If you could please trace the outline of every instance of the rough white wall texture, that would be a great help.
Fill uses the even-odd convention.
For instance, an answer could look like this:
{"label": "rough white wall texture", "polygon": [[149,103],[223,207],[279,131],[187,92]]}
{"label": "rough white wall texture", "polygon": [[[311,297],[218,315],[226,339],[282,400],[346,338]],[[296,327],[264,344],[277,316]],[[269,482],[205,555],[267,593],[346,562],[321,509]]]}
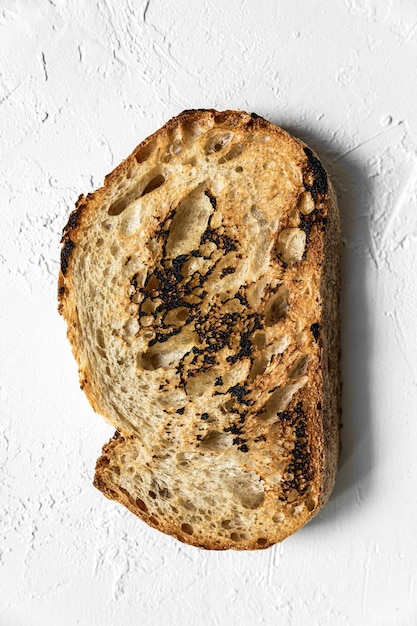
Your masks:
{"label": "rough white wall texture", "polygon": [[[417,276],[417,4],[412,0],[290,0],[171,0],[0,0],[0,314],[0,626],[180,625],[411,626],[417,625],[417,417]],[[119,506],[108,501],[91,486],[95,460],[112,431],[91,409],[78,386],[77,371],[66,340],[64,324],[55,311],[60,232],[79,193],[98,187],[106,174],[146,136],[185,107],[240,108],[255,111],[301,137],[317,151],[334,178],[342,211],[344,246],[343,335],[344,419],[342,460],[335,493],[318,518],[283,544],[259,553],[209,553],[183,545],[149,528]]]}

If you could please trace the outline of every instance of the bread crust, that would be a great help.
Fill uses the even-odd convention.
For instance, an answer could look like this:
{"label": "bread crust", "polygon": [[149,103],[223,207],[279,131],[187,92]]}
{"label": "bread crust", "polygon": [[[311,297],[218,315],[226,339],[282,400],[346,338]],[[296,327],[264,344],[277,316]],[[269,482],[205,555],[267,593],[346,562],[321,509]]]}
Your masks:
{"label": "bread crust", "polygon": [[[105,445],[96,467],[94,485],[109,498],[118,501],[150,525],[188,544],[209,549],[262,549],[289,536],[313,517],[328,499],[335,481],[339,456],[340,386],[339,357],[340,225],[335,193],[317,156],[304,144],[257,115],[234,111],[193,110],[183,112],[141,143],[126,160],[105,178],[104,186],[92,194],[80,196],[63,232],[58,294],[60,312],[67,321],[69,339],[80,370],[80,382],[93,408],[118,429],[118,435]],[[218,536],[202,524],[202,531],[188,532],[190,524],[155,516],[150,505],[123,486],[121,479],[129,470],[122,460],[123,455],[139,456],[142,452],[138,425],[113,405],[109,405],[105,386],[95,373],[93,347],[87,348],[86,318],[79,301],[80,283],[76,261],[86,240],[86,234],[104,206],[115,215],[119,208],[116,192],[138,166],[144,166],[165,148],[181,137],[183,151],[187,150],[187,136],[190,145],[203,140],[194,136],[195,129],[202,129],[206,134],[219,130],[247,137],[269,137],[287,157],[295,173],[301,175],[296,199],[288,192],[288,203],[292,201],[298,212],[283,209],[275,245],[279,259],[281,288],[290,284],[294,286],[290,298],[298,317],[291,320],[289,346],[284,355],[294,347],[292,360],[272,356],[277,362],[276,368],[253,375],[256,358],[261,372],[264,348],[257,348],[249,355],[248,340],[226,358],[231,366],[246,360],[252,368],[242,383],[231,385],[230,417],[238,413],[237,402],[255,403],[255,397],[278,398],[247,418],[243,428],[236,420],[228,429],[232,433],[246,472],[256,472],[265,487],[260,510],[277,511],[285,516],[284,522],[267,525],[263,534],[258,530],[248,537],[246,533],[224,533]],[[267,471],[262,469],[262,458],[268,453],[279,467],[278,453],[270,452],[268,447],[278,442],[290,443],[291,453],[287,454],[280,485],[268,486]],[[302,332],[295,335],[298,321],[314,320],[309,326],[314,340],[307,339],[308,348],[301,348],[297,343]],[[291,396],[285,407],[279,393],[284,371]],[[249,337],[253,349],[256,326],[240,327],[240,336]],[[308,297],[297,291],[298,271],[310,291]],[[183,439],[189,451],[199,448],[187,432]],[[264,301],[260,306],[265,319],[274,313],[273,305],[268,308]],[[122,200],[128,207],[136,200],[128,190]],[[296,367],[307,367],[307,375],[289,374]],[[212,204],[215,199],[208,187],[204,192]],[[130,255],[131,245],[121,236],[122,243]],[[314,210],[300,205],[306,201],[314,203]],[[216,458],[217,450],[204,452]],[[163,333],[159,340],[167,342]],[[272,420],[279,416],[279,425]]]}

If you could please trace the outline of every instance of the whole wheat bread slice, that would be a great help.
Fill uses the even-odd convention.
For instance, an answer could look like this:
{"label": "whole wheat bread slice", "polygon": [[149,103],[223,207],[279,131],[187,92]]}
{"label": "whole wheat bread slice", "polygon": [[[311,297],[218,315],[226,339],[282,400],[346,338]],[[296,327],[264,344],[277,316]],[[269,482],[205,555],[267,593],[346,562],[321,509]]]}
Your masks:
{"label": "whole wheat bread slice", "polygon": [[327,500],[335,480],[339,449],[339,337],[338,304],[340,276],[339,219],[335,196],[324,169],[311,150],[279,128],[254,114],[232,111],[197,110],[183,112],[142,143],[105,180],[103,188],[80,199],[64,230],[59,285],[59,309],[68,323],[68,335],[79,366],[81,385],[93,406],[118,432],[97,463],[94,484],[107,496],[122,503],[149,524],[190,544],[211,549],[252,549],[266,547],[287,537],[310,520]]}

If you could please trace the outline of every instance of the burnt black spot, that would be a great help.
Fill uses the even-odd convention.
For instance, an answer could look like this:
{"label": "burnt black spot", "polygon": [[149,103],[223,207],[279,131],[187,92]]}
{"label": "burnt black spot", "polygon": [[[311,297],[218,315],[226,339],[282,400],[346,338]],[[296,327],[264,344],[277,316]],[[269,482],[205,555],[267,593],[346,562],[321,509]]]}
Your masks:
{"label": "burnt black spot", "polygon": [[181,327],[177,327],[179,328],[175,328],[169,332],[165,333],[156,333],[156,335],[149,343],[149,347],[151,347],[157,343],[163,343],[169,339],[171,337],[176,335],[181,332]]}
{"label": "burnt black spot", "polygon": [[240,338],[240,350],[238,354],[236,356],[236,360],[249,356],[251,356],[252,345],[249,339],[249,337],[252,331],[247,331],[243,333],[242,334]]}
{"label": "burnt black spot", "polygon": [[235,268],[231,267],[225,267],[224,269],[223,267],[221,274],[220,273],[220,278],[222,278],[227,275],[235,272]]}
{"label": "burnt black spot", "polygon": [[222,377],[218,377],[217,379],[216,377],[216,380],[214,384],[214,386],[219,386],[223,385],[223,382]]}
{"label": "burnt black spot", "polygon": [[63,237],[71,232],[69,231],[76,229],[79,224],[79,219],[82,212],[85,209],[86,205],[85,203],[77,204],[77,208],[72,211],[70,215],[67,223],[63,230]]}
{"label": "burnt black spot", "polygon": [[220,248],[226,252],[237,251],[236,242],[232,238],[224,234],[220,234],[218,229],[214,229],[208,226],[202,235],[200,241],[200,245],[203,245],[204,243],[211,242],[215,243],[216,247]]}
{"label": "burnt black spot", "polygon": [[[170,233],[169,229],[160,228],[160,229],[155,230],[155,235],[156,235],[160,238],[164,239],[164,240],[168,239],[169,233]],[[150,241],[149,239],[148,241]]]}
{"label": "burnt black spot", "polygon": [[230,342],[231,330],[238,320],[238,313],[226,313],[216,320],[211,320],[209,315],[202,319],[195,320],[195,330],[205,344],[207,352],[216,352],[226,347],[230,347]]}
{"label": "burnt black spot", "polygon": [[214,210],[216,210],[217,206],[217,202],[215,197],[213,196],[209,190],[205,190],[205,192],[204,193],[209,200]]}
{"label": "burnt black spot", "polygon": [[206,412],[202,414],[201,417],[202,420],[207,420],[209,418],[209,414]]}
{"label": "burnt black spot", "polygon": [[317,410],[320,411],[322,410],[322,406],[321,402],[318,402],[317,405]]}
{"label": "burnt black spot", "polygon": [[246,443],[243,443],[238,449],[242,452],[246,453],[247,451],[248,453],[248,445],[247,447]]}
{"label": "burnt black spot", "polygon": [[63,286],[59,287],[58,292],[58,297],[64,296],[63,295],[65,292],[65,288],[66,287]]}
{"label": "burnt black spot", "polygon": [[[130,280],[130,283],[133,287],[135,291],[136,292],[138,288],[138,283],[137,281],[138,277],[138,273],[134,274]],[[134,294],[132,294],[130,298],[131,299],[132,299]]]}
{"label": "burnt black spot", "polygon": [[250,325],[248,330],[243,332],[240,337],[240,349],[238,353],[234,355],[229,356],[226,360],[231,363],[235,363],[242,358],[251,357],[252,349],[252,345],[249,338],[254,331],[263,328],[258,314],[254,313],[247,317]]}
{"label": "burnt black spot", "polygon": [[231,424],[233,425],[224,429],[224,432],[228,433],[229,431],[231,434],[240,435],[241,435],[243,431],[242,432],[242,427],[235,425],[237,424]]}
{"label": "burnt black spot", "polygon": [[246,298],[240,293],[238,293],[240,292],[236,293],[234,297],[243,305],[246,306],[248,306],[248,302]]}
{"label": "burnt black spot", "polygon": [[68,235],[64,242],[63,247],[61,251],[61,270],[63,275],[65,276],[68,269],[69,260],[75,245]]}
{"label": "burnt black spot", "polygon": [[316,224],[324,228],[327,223],[327,216],[321,214],[321,212],[316,209],[314,209],[310,214],[306,215],[300,214],[300,219],[299,228],[303,230],[306,234],[307,242],[309,241],[311,230],[313,225]]}
{"label": "burnt black spot", "polygon": [[204,109],[200,108],[201,109],[195,109],[183,110],[180,114],[180,116],[188,116],[198,112],[206,112],[207,110],[208,109]]}
{"label": "burnt black spot", "polygon": [[289,421],[292,417],[292,412],[288,410],[286,410],[277,413],[277,416],[279,419]]}
{"label": "burnt black spot", "polygon": [[178,414],[183,415],[185,410],[185,407],[183,407],[179,409],[175,412]]}
{"label": "burnt black spot", "polygon": [[310,214],[306,215],[300,214],[300,219],[299,228],[305,232],[307,241],[308,242],[309,240],[311,229],[316,220],[318,212],[315,208]]}
{"label": "burnt black spot", "polygon": [[262,119],[261,116],[254,112],[250,112],[252,113],[250,115],[252,119]]}
{"label": "burnt black spot", "polygon": [[259,436],[253,440],[255,441],[253,442],[257,442],[261,441],[266,442],[266,437],[265,435],[261,435]]}
{"label": "burnt black spot", "polygon": [[211,365],[215,364],[216,360],[214,356],[209,355],[205,354],[203,358],[204,363]]}
{"label": "burnt black spot", "polygon": [[179,255],[179,256],[172,260],[172,265],[175,277],[178,280],[182,280],[182,270],[183,266],[188,259],[190,255],[182,254],[184,255]]}
{"label": "burnt black spot", "polygon": [[231,396],[236,397],[240,402],[243,398],[243,396],[248,394],[248,392],[244,386],[242,385],[237,385],[233,386],[228,389],[228,394],[229,392]]}
{"label": "burnt black spot", "polygon": [[318,159],[309,148],[305,147],[304,150],[308,160],[307,173],[311,175],[313,179],[313,184],[310,185],[304,181],[304,188],[311,193],[314,199],[316,199],[317,195],[327,193],[328,189],[328,182],[327,175],[322,165]]}
{"label": "burnt black spot", "polygon": [[320,334],[320,324],[316,323],[313,323],[310,327],[310,329],[316,342],[317,342]]}
{"label": "burnt black spot", "polygon": [[176,373],[179,375],[180,381],[181,386],[185,389],[186,383],[185,376],[184,378],[185,358],[190,354],[190,350],[181,358],[175,369]]}
{"label": "burnt black spot", "polygon": [[201,435],[197,435],[196,438],[198,441],[201,441],[202,437]]}
{"label": "burnt black spot", "polygon": [[285,414],[285,418],[290,426],[293,427],[295,436],[294,447],[291,453],[291,459],[288,465],[287,472],[293,475],[293,479],[283,482],[282,485],[284,493],[283,499],[285,500],[285,492],[295,488],[301,494],[305,493],[309,482],[313,477],[313,469],[310,463],[310,456],[307,438],[307,428],[305,415],[302,402],[298,402],[295,407],[277,415],[282,416]]}

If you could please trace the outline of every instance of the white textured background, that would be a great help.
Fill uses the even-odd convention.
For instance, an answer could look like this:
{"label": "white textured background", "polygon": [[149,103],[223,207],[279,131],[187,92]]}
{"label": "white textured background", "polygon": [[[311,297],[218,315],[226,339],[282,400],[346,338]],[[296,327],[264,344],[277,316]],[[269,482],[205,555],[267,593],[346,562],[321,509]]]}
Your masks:
{"label": "white textured background", "polygon": [[[0,0],[0,626],[146,625],[413,626],[417,624],[417,45],[417,4],[412,0],[246,0],[121,0]],[[121,507],[108,501],[91,486],[95,461],[112,431],[90,408],[78,386],[77,372],[55,304],[60,232],[78,195],[101,185],[104,176],[146,136],[183,109],[195,107],[238,108],[255,111],[301,137],[315,149],[333,176],[340,200],[344,240],[343,338],[344,415],[343,454],[336,488],[329,504],[312,523],[277,547],[256,553],[210,553],[184,546],[146,526]]]}

